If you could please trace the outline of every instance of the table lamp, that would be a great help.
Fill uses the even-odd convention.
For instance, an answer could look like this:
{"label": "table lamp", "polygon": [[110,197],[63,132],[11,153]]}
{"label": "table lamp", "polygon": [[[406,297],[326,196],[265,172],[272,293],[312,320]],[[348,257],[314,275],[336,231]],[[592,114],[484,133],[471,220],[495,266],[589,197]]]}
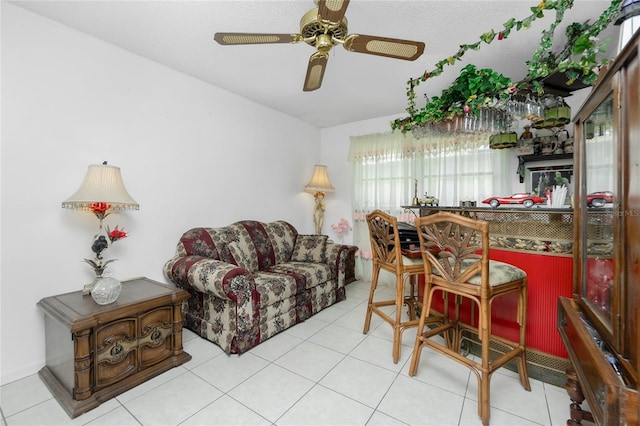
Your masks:
{"label": "table lamp", "polygon": [[103,221],[109,214],[121,211],[139,209],[139,204],[130,196],[125,187],[120,172],[120,168],[108,165],[106,161],[99,165],[90,165],[83,182],[78,190],[61,204],[63,208],[88,211],[96,215],[99,221],[99,232],[94,236],[91,248],[94,253],[94,259],[83,259],[93,268],[96,275],[95,281],[84,286],[84,294],[89,294],[97,280],[101,278],[107,265],[116,259],[104,260],[102,256],[102,251],[109,247],[112,243],[126,237],[127,233],[116,226],[113,230],[106,226],[106,233],[103,227]]}

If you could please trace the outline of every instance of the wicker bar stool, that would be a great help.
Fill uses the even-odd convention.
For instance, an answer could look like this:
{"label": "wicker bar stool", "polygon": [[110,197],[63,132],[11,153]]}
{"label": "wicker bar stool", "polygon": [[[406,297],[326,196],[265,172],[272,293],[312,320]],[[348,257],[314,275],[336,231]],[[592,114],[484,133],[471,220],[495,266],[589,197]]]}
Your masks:
{"label": "wicker bar stool", "polygon": [[[442,212],[418,218],[415,222],[422,252],[426,284],[421,317],[409,371],[409,376],[414,376],[417,371],[423,347],[429,347],[471,369],[478,379],[478,413],[484,425],[489,425],[490,409],[490,381],[492,373],[512,360],[516,359],[521,383],[526,390],[531,390],[526,366],[526,347],[527,277],[525,271],[506,263],[489,260],[489,223],[447,212]],[[425,329],[433,298],[435,292],[455,294],[458,304],[461,297],[470,299],[478,311],[477,327],[460,321],[458,308],[453,319],[445,317],[442,325]],[[496,297],[517,293],[517,322],[519,326],[519,342],[512,342],[491,333],[491,304]],[[470,333],[477,336],[481,345],[481,356],[479,361],[461,354],[461,343],[464,333]],[[496,341],[507,347],[506,353],[490,358],[490,341]],[[445,335],[445,344],[431,337]]]}
{"label": "wicker bar stool", "polygon": [[[422,258],[413,259],[402,255],[398,227],[397,218],[379,210],[375,211],[366,216],[368,225],[373,256],[373,266],[371,286],[363,333],[368,333],[373,312],[393,327],[393,341],[392,352],[393,362],[397,363],[400,357],[402,333],[407,329],[418,326],[417,314],[420,304],[417,292],[417,276],[425,273]],[[396,281],[396,289],[395,298],[390,300],[374,300],[375,295],[381,270],[385,270],[395,275]],[[402,321],[402,308],[405,304],[408,308],[409,320]],[[393,317],[386,313],[382,308],[395,305],[395,313]],[[408,283],[408,295],[405,287]]]}

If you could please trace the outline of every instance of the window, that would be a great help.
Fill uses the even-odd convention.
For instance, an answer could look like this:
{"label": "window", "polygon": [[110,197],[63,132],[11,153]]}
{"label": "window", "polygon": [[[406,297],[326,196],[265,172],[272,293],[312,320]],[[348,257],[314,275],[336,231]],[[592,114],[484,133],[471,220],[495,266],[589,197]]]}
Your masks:
{"label": "window", "polygon": [[[439,205],[456,206],[460,201],[479,200],[501,193],[510,193],[510,183],[506,178],[509,159],[505,150],[493,150],[489,148],[489,134],[435,134],[429,137],[417,138],[410,134],[391,133],[352,137],[349,156],[353,171],[353,175],[354,242],[360,249],[360,257],[366,259],[371,257],[368,230],[365,220],[367,214],[377,208],[397,216],[400,221],[412,221],[413,214],[405,211],[401,206],[411,205],[416,192],[419,199],[426,194],[439,198]],[[370,274],[370,268],[365,268],[357,272]]]}

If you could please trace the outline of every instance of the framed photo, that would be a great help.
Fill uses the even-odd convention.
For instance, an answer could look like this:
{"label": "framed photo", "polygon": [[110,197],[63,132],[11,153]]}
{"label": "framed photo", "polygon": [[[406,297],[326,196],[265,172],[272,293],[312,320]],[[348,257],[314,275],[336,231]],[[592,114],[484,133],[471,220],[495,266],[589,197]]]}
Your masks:
{"label": "framed photo", "polygon": [[541,197],[546,197],[547,191],[552,192],[555,186],[565,185],[567,188],[567,196],[565,204],[570,204],[570,198],[573,193],[573,164],[545,164],[538,162],[526,168],[527,172],[525,183],[526,187],[526,191]]}

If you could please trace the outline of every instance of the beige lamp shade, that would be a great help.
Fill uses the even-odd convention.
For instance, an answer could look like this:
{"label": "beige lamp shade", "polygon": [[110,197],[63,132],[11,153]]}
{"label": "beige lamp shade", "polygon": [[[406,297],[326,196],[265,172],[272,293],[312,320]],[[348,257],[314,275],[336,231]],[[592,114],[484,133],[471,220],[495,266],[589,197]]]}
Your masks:
{"label": "beige lamp shade", "polygon": [[335,188],[333,187],[329,180],[327,172],[327,166],[321,165],[315,165],[313,175],[309,183],[304,187],[304,191],[309,193],[322,192],[324,193],[329,192],[335,192]]}
{"label": "beige lamp shade", "polygon": [[125,187],[122,179],[119,167],[105,164],[97,165],[90,165],[86,175],[79,189],[70,197],[62,202],[62,207],[66,208],[82,210],[89,210],[90,204],[98,202],[110,204],[110,209],[114,211],[131,210],[139,210],[139,204],[130,196]]}

